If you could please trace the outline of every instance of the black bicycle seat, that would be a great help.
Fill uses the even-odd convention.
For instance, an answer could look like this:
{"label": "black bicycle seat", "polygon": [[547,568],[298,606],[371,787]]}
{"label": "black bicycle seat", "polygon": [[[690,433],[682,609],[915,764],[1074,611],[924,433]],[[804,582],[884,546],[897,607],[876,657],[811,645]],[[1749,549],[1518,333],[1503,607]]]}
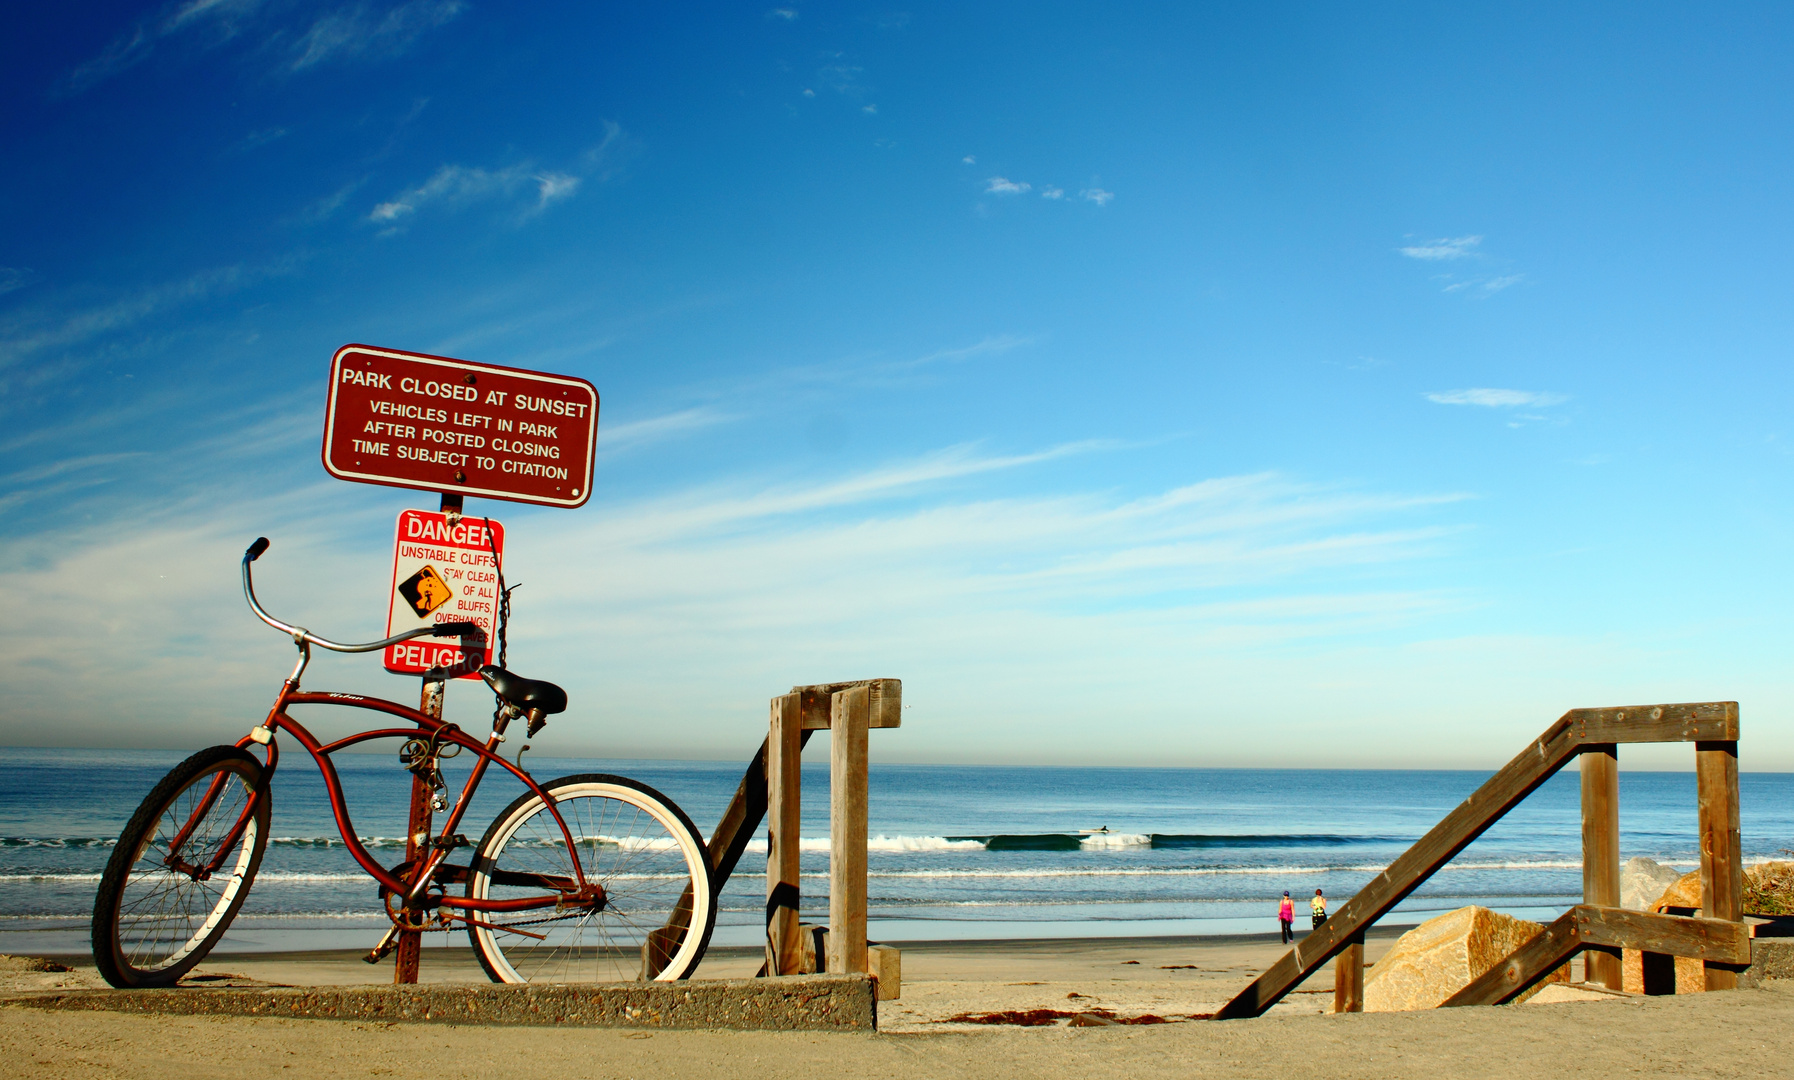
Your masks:
{"label": "black bicycle seat", "polygon": [[500,698],[521,710],[538,710],[545,715],[561,713],[567,708],[568,700],[565,690],[553,683],[522,678],[496,665],[487,665],[479,669],[479,674]]}

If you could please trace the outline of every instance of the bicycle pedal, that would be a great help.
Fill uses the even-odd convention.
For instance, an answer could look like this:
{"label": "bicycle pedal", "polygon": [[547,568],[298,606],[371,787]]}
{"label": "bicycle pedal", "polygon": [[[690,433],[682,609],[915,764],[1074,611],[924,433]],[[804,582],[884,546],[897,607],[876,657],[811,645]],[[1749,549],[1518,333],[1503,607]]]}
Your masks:
{"label": "bicycle pedal", "polygon": [[365,963],[372,965],[379,963],[395,949],[398,930],[394,927],[386,932],[377,945],[362,958]]}
{"label": "bicycle pedal", "polygon": [[472,846],[464,834],[455,833],[448,840],[438,837],[433,840],[431,845],[434,850],[452,851],[457,848]]}

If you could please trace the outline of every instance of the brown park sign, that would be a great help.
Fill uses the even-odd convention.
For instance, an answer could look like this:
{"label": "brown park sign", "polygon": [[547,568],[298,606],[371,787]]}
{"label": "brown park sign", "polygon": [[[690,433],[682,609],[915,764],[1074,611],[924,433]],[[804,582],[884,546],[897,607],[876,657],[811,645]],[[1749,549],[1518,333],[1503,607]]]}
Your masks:
{"label": "brown park sign", "polygon": [[599,399],[596,389],[586,380],[420,354],[347,344],[333,358],[322,451],[323,465],[331,475],[346,480],[572,508],[589,500]]}

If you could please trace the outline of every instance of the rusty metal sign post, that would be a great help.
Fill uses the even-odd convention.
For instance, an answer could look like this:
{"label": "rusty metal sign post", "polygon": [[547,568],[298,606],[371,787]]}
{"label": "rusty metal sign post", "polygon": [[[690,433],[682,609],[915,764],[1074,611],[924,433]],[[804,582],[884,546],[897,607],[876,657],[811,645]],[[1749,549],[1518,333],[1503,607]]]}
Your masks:
{"label": "rusty metal sign post", "polygon": [[[477,668],[490,661],[497,609],[495,556],[502,557],[503,527],[484,518],[477,525],[461,517],[465,495],[567,508],[583,506],[590,497],[599,396],[587,380],[429,355],[351,344],[339,349],[332,360],[321,456],[325,471],[342,480],[439,492],[439,512],[405,511],[399,518],[389,633],[394,621],[474,620],[486,631],[485,650],[479,655],[457,649],[450,664],[437,654],[387,652],[387,670],[422,674],[421,711],[440,720],[448,678],[477,678]],[[413,776],[405,859],[415,867],[424,856],[431,832],[434,792],[419,775]],[[395,951],[394,983],[416,983],[423,932],[401,928]],[[455,560],[451,566],[410,567],[402,579],[408,528],[415,530],[412,547]],[[487,609],[457,609],[456,596],[464,602],[490,599]],[[492,580],[470,578],[491,569]],[[486,550],[484,562],[472,553]]]}

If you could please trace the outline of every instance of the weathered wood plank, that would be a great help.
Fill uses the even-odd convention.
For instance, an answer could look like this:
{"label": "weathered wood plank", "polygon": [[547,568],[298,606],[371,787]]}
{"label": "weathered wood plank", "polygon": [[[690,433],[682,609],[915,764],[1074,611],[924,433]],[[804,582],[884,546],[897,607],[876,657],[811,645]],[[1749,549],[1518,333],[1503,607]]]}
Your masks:
{"label": "weathered wood plank", "polygon": [[896,947],[885,945],[873,945],[868,947],[868,968],[875,981],[877,1001],[898,1000],[901,996],[901,953]]}
{"label": "weathered wood plank", "polygon": [[[763,741],[747,768],[734,796],[719,821],[706,847],[712,869],[711,880],[714,891],[720,895],[765,816],[767,804],[767,782],[765,768],[767,742]],[[691,888],[689,884],[663,927],[652,932],[644,946],[644,978],[651,979],[658,975],[668,959],[676,953],[688,926],[692,907]],[[813,733],[804,730],[800,737],[800,750]]]}
{"label": "weathered wood plank", "polygon": [[832,694],[830,821],[831,853],[830,869],[828,971],[835,974],[868,972],[867,916],[868,772],[868,724],[871,708],[870,686],[857,685]]}
{"label": "weathered wood plank", "polygon": [[1362,1012],[1364,1000],[1364,936],[1361,932],[1335,956],[1335,980],[1334,1013]]}
{"label": "weathered wood plank", "polygon": [[719,893],[733,872],[759,824],[765,816],[767,801],[766,762],[769,742],[764,741],[751,760],[730,803],[725,810],[707,844],[711,864],[713,884]]}
{"label": "weathered wood plank", "polygon": [[[1619,809],[1617,744],[1607,743],[1585,746],[1579,760],[1581,788],[1583,855],[1583,899],[1585,904],[1617,908],[1620,902]],[[1606,951],[1590,951],[1585,955],[1586,981],[1618,990],[1623,989],[1624,977],[1619,955]]]}
{"label": "weathered wood plank", "polygon": [[1738,707],[1736,702],[1701,702],[1570,710],[1565,717],[1571,724],[1573,737],[1584,743],[1692,742],[1704,740],[1736,740],[1738,736]]}
{"label": "weathered wood plank", "polygon": [[1439,1007],[1453,1007],[1502,1004],[1512,1000],[1564,964],[1581,946],[1578,931],[1577,908],[1573,908],[1541,931],[1502,963],[1496,965],[1444,1002]]}
{"label": "weathered wood plank", "polygon": [[871,705],[868,723],[868,728],[893,728],[901,726],[902,684],[900,679],[881,678],[793,687],[791,693],[801,695],[803,703],[803,724],[807,730],[825,730],[830,727],[832,696],[840,691],[865,686],[871,693]]}
{"label": "weathered wood plank", "polygon": [[802,711],[800,694],[790,694],[771,699],[769,735],[766,744],[768,847],[766,920],[767,972],[772,975],[801,974],[801,944],[799,937]]}
{"label": "weathered wood plank", "polygon": [[1584,904],[1571,909],[1576,922],[1578,937],[1584,944],[1635,949],[1650,953],[1687,957],[1727,964],[1750,964],[1751,951],[1749,927],[1738,921],[1656,914],[1617,907]]}
{"label": "weathered wood plank", "polygon": [[1330,919],[1298,942],[1294,948],[1215,1014],[1215,1020],[1258,1016],[1322,966],[1357,935],[1379,919],[1503,815],[1556,772],[1580,749],[1572,734],[1568,714],[1555,723],[1339,909]]}
{"label": "weathered wood plank", "polygon": [[[1701,858],[1702,914],[1708,919],[1742,922],[1743,886],[1736,733],[1728,740],[1699,741],[1696,745],[1696,760]],[[1737,984],[1737,972],[1721,966],[1718,961],[1709,960],[1704,964],[1707,990],[1734,989]],[[1748,951],[1743,962],[1749,964]]]}

